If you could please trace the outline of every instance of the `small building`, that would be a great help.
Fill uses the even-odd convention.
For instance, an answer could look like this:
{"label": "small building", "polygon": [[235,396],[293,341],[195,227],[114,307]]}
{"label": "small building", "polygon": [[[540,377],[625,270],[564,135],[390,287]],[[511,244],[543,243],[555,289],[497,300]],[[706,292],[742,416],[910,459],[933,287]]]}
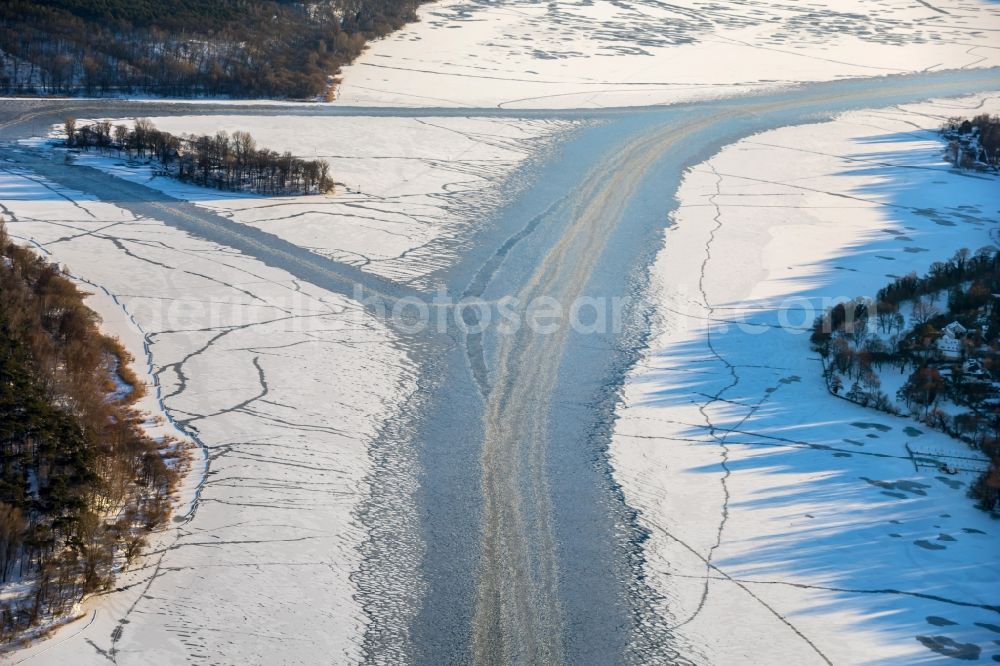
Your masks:
{"label": "small building", "polygon": [[943,332],[953,338],[958,338],[964,336],[969,330],[957,321],[954,321],[944,327]]}
{"label": "small building", "polygon": [[961,345],[960,341],[951,335],[945,334],[940,337],[936,342],[936,347],[943,357],[947,359],[957,359],[961,357]]}
{"label": "small building", "polygon": [[963,366],[963,374],[970,379],[983,380],[988,378],[988,373],[980,361],[973,359],[969,359]]}

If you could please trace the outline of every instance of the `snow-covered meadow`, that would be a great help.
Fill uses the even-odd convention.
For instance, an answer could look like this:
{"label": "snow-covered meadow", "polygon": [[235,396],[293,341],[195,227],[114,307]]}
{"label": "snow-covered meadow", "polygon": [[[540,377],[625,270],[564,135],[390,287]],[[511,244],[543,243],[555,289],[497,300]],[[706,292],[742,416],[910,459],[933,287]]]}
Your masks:
{"label": "snow-covered meadow", "polygon": [[536,108],[580,108],[659,104],[737,94],[803,82],[1000,64],[1000,6],[983,0],[837,0],[821,3],[765,2],[689,0],[671,3],[601,0],[564,0],[542,3],[528,1],[446,0],[423,6],[419,13],[421,20],[376,43],[345,71],[337,104],[363,105]]}
{"label": "snow-covered meadow", "polygon": [[[688,172],[678,195],[679,204],[651,277],[660,317],[655,337],[626,386],[611,450],[615,475],[650,536],[644,545],[647,574],[662,595],[663,621],[701,663],[939,663],[945,656],[986,660],[1000,654],[1000,587],[995,570],[1000,530],[964,493],[985,461],[964,444],[914,422],[857,406],[827,393],[818,356],[810,351],[808,329],[826,303],[873,293],[896,275],[919,272],[962,247],[974,249],[994,243],[1000,219],[997,177],[955,171],[942,159],[943,145],[934,131],[945,117],[1000,110],[1000,97],[995,95],[844,114],[834,121],[769,131],[737,142]],[[912,459],[907,443],[916,456],[930,456],[964,471],[952,477]]]}
{"label": "snow-covered meadow", "polygon": [[323,159],[330,164],[332,177],[339,183],[335,193],[323,196],[269,197],[232,194],[186,184],[165,177],[153,178],[153,167],[129,164],[124,159],[82,153],[78,162],[99,168],[203,206],[237,222],[249,224],[323,256],[399,282],[417,282],[452,262],[468,238],[519,185],[512,176],[530,160],[537,159],[578,122],[542,119],[434,117],[427,118],[200,115],[150,118],[156,127],[174,134],[214,135],[218,131],[250,133],[261,147],[307,159]]}
{"label": "snow-covered meadow", "polygon": [[188,489],[197,492],[197,520],[186,521],[187,506],[179,506],[175,524],[158,535],[144,562],[118,579],[118,591],[86,602],[83,610],[88,616],[16,656],[14,662],[43,654],[47,663],[102,663],[111,656],[119,663],[167,663],[182,657],[189,661],[312,663],[318,653],[340,662],[359,661],[364,620],[352,575],[359,568],[359,544],[366,533],[355,515],[366,493],[372,464],[368,449],[382,422],[413,389],[412,367],[390,331],[355,302],[300,281],[281,270],[221,246],[194,238],[152,219],[137,219],[126,210],[58,186],[6,163],[0,165],[0,209],[13,237],[31,243],[94,288],[93,304],[142,364],[149,349],[157,396],[171,418],[200,441],[202,456],[197,456]]}

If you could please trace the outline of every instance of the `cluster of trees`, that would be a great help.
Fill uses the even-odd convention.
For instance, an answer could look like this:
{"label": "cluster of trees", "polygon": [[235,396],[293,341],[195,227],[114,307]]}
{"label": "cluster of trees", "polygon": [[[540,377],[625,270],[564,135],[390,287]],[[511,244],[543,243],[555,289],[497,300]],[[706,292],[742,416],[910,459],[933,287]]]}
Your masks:
{"label": "cluster of trees", "polygon": [[942,128],[942,134],[948,141],[946,156],[955,166],[965,168],[999,170],[1000,166],[1000,116],[982,114],[971,119],[953,118],[948,120]]}
{"label": "cluster of trees", "polygon": [[361,53],[367,40],[383,36],[416,18],[415,10],[421,0],[322,0],[315,2],[280,0],[5,0],[0,17],[0,92],[7,94],[148,94],[168,96],[205,96],[312,98],[331,90],[329,78]]}
{"label": "cluster of trees", "polygon": [[[975,482],[970,492],[983,510],[1000,511],[1000,391],[996,390],[1000,379],[1000,304],[994,294],[1000,293],[1000,252],[985,247],[974,254],[963,248],[948,261],[934,263],[926,276],[907,275],[879,290],[876,301],[861,298],[831,306],[814,324],[810,342],[823,358],[830,391],[852,401],[894,414],[906,412],[986,453],[991,461],[990,469]],[[882,389],[881,371],[888,369],[909,375],[892,400]],[[953,321],[965,329],[954,341],[956,353],[946,358],[937,344]],[[950,414],[940,408],[943,399],[967,411]],[[900,311],[905,307],[910,319],[907,323]]]}
{"label": "cluster of trees", "polygon": [[[22,594],[7,595],[0,604],[0,642],[6,642],[25,629],[69,611],[82,596],[109,587],[115,571],[128,564],[143,548],[147,534],[169,517],[171,498],[186,458],[173,441],[155,442],[141,428],[143,418],[132,405],[141,392],[136,378],[127,371],[128,355],[117,342],[99,334],[96,315],[84,306],[82,293],[57,269],[32,252],[11,242],[0,220],[0,589],[17,583]],[[115,391],[117,381],[133,381],[127,396]]]}
{"label": "cluster of trees", "polygon": [[881,391],[881,382],[878,373],[886,364],[898,362],[892,356],[888,347],[876,336],[870,334],[870,319],[876,315],[880,329],[887,324],[892,327],[903,326],[893,317],[883,317],[875,312],[874,304],[866,299],[859,298],[853,301],[838,303],[832,307],[814,323],[811,339],[814,346],[827,360],[828,375],[831,389],[835,394],[840,394],[844,387],[845,380],[853,382],[846,396],[853,401],[887,411],[892,411],[892,403],[888,396]]}
{"label": "cluster of trees", "polygon": [[66,118],[65,125],[67,146],[86,149],[95,148],[103,152],[112,152],[130,157],[158,159],[164,172],[183,181],[230,191],[244,191],[272,195],[328,193],[335,188],[325,160],[301,160],[287,151],[283,154],[257,147],[256,142],[248,132],[237,131],[231,136],[222,130],[213,136],[193,136],[178,137],[158,129],[147,119],[138,119],[132,128],[103,121],[79,127],[74,119]]}
{"label": "cluster of trees", "polygon": [[1000,291],[1000,280],[997,275],[1000,264],[1000,254],[991,247],[984,247],[973,254],[967,249],[959,249],[950,260],[942,262],[934,262],[925,276],[919,278],[914,272],[898,278],[878,292],[877,298],[880,310],[883,304],[896,307],[902,302],[952,289],[968,281],[979,281],[994,292]]}

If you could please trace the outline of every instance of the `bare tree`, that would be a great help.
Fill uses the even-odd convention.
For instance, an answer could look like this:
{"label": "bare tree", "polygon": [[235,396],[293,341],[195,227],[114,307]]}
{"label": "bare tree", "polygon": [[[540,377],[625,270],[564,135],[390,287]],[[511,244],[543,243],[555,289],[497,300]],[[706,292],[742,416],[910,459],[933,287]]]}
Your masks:
{"label": "bare tree", "polygon": [[930,302],[922,298],[917,298],[912,309],[912,316],[914,324],[921,327],[938,314],[938,309]]}
{"label": "bare tree", "polygon": [[71,117],[66,117],[64,120],[64,128],[66,135],[66,144],[73,147],[76,133],[76,119]]}

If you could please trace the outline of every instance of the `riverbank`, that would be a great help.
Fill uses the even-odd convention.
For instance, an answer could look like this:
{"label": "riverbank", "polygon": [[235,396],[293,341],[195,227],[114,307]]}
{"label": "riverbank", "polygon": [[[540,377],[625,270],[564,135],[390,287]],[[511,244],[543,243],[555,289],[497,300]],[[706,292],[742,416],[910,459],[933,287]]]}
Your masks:
{"label": "riverbank", "polygon": [[[185,483],[191,467],[191,440],[170,425],[155,399],[148,400],[153,381],[132,369],[137,345],[114,336],[124,327],[120,312],[108,311],[112,326],[104,325],[78,281],[71,280],[48,253],[12,241],[0,219],[4,354],[3,389],[3,555],[0,561],[3,649],[9,649],[50,633],[58,626],[82,615],[81,604],[116,587],[126,571],[141,566],[151,541],[156,542],[178,510],[186,511],[196,486]],[[147,360],[139,344],[138,359]]]}
{"label": "riverbank", "polygon": [[862,296],[894,275],[920,271],[964,246],[973,250],[994,242],[996,181],[954,171],[943,159],[944,145],[933,132],[946,116],[997,109],[995,94],[845,114],[835,121],[774,130],[743,139],[687,172],[678,194],[679,205],[653,270],[651,289],[658,305],[657,332],[626,386],[611,449],[614,474],[649,537],[643,544],[646,574],[663,597],[660,611],[671,631],[706,663],[793,660],[797,663],[927,663],[942,655],[995,654],[997,581],[991,565],[1000,531],[964,494],[972,472],[946,478],[932,468],[916,468],[906,446],[944,460],[975,457],[964,444],[901,420],[829,396],[806,334],[824,299]]}

